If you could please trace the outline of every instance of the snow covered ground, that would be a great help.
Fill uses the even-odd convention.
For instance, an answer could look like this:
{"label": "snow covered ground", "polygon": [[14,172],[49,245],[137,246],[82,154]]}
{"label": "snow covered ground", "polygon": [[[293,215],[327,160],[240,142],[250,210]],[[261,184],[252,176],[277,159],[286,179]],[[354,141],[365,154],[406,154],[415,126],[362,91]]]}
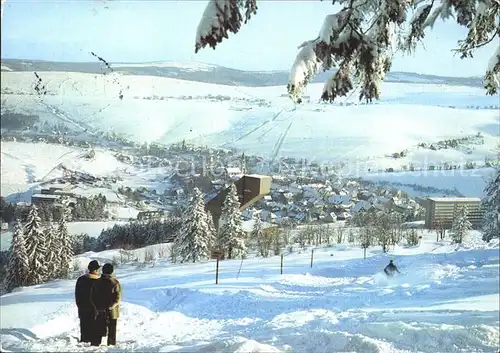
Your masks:
{"label": "snow covered ground", "polygon": [[119,186],[128,186],[133,188],[144,187],[155,190],[161,194],[170,185],[163,179],[172,172],[167,168],[140,168],[125,164],[115,158],[112,151],[104,149],[96,148],[94,157],[90,159],[84,158],[85,150],[77,147],[69,147],[62,145],[39,143],[5,142],[1,141],[1,195],[8,198],[11,202],[30,202],[32,194],[41,187],[39,183],[63,176],[62,166],[78,172],[87,173],[97,177],[117,177],[123,179],[116,182],[113,189],[91,188],[80,187],[74,192],[86,196],[102,193],[111,201],[117,201],[119,197],[116,192]]}
{"label": "snow covered ground", "polygon": [[[426,84],[384,83],[382,90],[382,99],[371,105],[357,105],[357,93],[333,105],[317,103],[323,84],[311,84],[306,93],[312,100],[296,106],[285,96],[286,87],[258,87],[226,86],[158,77],[126,75],[121,76],[60,72],[40,72],[51,95],[40,97],[25,95],[32,91],[33,76],[32,72],[1,72],[2,88],[8,88],[12,93],[3,95],[5,106],[20,112],[36,113],[43,121],[63,123],[79,131],[86,130],[91,132],[114,131],[136,141],[178,142],[184,139],[202,145],[239,148],[250,154],[268,157],[275,156],[306,157],[312,162],[330,160],[363,161],[375,170],[412,163],[419,165],[446,161],[462,164],[469,160],[484,161],[485,156],[493,156],[498,136],[498,97],[486,96],[482,88]],[[470,151],[444,150],[433,151],[414,148],[419,143],[473,135],[479,132],[484,135],[484,144],[472,146]],[[411,148],[406,157],[395,160],[383,156]],[[117,97],[123,92],[123,100]]]}
{"label": "snow covered ground", "polygon": [[[222,261],[220,265],[220,284],[215,284],[215,262],[174,265],[159,261],[154,266],[121,265],[116,272],[124,290],[121,316],[118,322],[118,347],[87,348],[78,344],[75,337],[79,335],[76,309],[73,303],[74,280],[60,280],[19,290],[1,297],[1,351],[69,351],[236,352],[497,352],[500,344],[499,323],[499,242],[486,244],[478,240],[479,234],[472,232],[465,245],[457,246],[444,242],[436,243],[434,234],[425,235],[421,246],[410,248],[398,247],[383,255],[379,247],[369,248],[367,260],[363,260],[361,249],[344,244],[314,250],[314,267],[310,268],[310,251],[288,254],[284,258],[284,274],[280,275],[280,257],[244,260],[238,277],[241,260]],[[402,276],[388,281],[379,272],[392,258],[403,272]],[[83,264],[91,258],[109,259],[116,255],[116,250],[103,253],[81,255]]]}

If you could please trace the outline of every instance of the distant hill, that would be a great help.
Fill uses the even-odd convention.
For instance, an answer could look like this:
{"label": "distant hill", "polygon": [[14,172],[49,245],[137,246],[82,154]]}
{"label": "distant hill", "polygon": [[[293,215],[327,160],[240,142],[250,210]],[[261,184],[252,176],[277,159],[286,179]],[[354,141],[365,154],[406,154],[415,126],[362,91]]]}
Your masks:
{"label": "distant hill", "polygon": [[[114,70],[123,74],[153,76],[173,78],[201,82],[226,85],[258,87],[263,86],[278,86],[287,84],[289,75],[288,71],[244,71],[215,65],[203,64],[192,62],[154,62],[150,63],[109,63]],[[10,59],[1,59],[1,71],[48,71],[94,73],[102,73],[106,68],[102,63],[96,62],[55,62],[32,60]],[[389,82],[412,83],[439,84],[482,87],[482,79],[478,77],[446,77],[403,72],[389,72],[385,81]],[[318,83],[325,82],[333,72],[322,72],[312,81]]]}

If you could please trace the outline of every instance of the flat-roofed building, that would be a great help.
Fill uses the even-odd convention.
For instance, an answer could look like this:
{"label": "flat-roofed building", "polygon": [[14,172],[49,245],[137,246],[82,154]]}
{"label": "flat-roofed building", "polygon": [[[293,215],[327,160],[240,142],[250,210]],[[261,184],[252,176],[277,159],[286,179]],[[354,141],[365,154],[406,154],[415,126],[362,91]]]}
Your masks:
{"label": "flat-roofed building", "polygon": [[[245,175],[234,182],[237,190],[238,197],[240,204],[240,211],[242,211],[270,193],[270,190],[272,178],[270,176],[262,175]],[[228,187],[213,195],[208,195],[208,199],[206,203],[206,208],[212,214],[215,227],[217,228],[222,211],[222,206],[225,198],[229,191]]]}
{"label": "flat-roofed building", "polygon": [[426,209],[425,223],[425,227],[429,229],[435,228],[439,225],[445,229],[451,229],[453,221],[456,217],[459,207],[465,206],[467,210],[467,215],[469,220],[474,228],[479,228],[481,225],[484,212],[481,207],[481,198],[459,197],[431,197],[426,199],[423,203]]}

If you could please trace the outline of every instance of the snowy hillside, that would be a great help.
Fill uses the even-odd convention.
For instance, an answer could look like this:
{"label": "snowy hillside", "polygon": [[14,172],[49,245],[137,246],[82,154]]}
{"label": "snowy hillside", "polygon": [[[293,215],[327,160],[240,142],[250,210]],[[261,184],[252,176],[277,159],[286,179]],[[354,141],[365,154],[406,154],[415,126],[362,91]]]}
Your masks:
{"label": "snowy hillside", "polygon": [[[282,86],[288,84],[289,72],[281,70],[265,71],[246,71],[193,61],[186,62],[158,61],[157,62],[135,63],[109,63],[114,71],[124,74],[177,78],[185,80],[227,85],[246,86]],[[103,64],[97,61],[89,62],[55,62],[32,60],[2,59],[1,71],[44,71],[77,72],[99,74],[103,72]],[[385,81],[392,82],[417,83],[438,83],[454,85],[462,85],[474,87],[483,87],[481,77],[445,77],[405,72],[389,72]],[[318,74],[312,82],[323,83],[334,73],[330,71]]]}
{"label": "snowy hillside", "polygon": [[[363,261],[361,248],[343,244],[314,251],[314,267],[310,268],[310,251],[288,254],[284,258],[284,274],[280,276],[280,257],[244,260],[239,274],[240,260],[222,261],[220,267],[220,283],[215,285],[215,261],[195,264],[173,265],[161,260],[154,265],[121,265],[117,271],[123,290],[121,315],[118,321],[118,347],[107,351],[201,352],[427,352],[496,352],[499,346],[499,242],[487,244],[478,241],[478,233],[472,233],[464,245],[458,247],[445,241],[436,243],[434,234],[424,235],[423,242],[419,247],[409,248],[397,247],[388,254],[382,254],[379,247],[368,249],[368,258]],[[75,339],[79,334],[76,308],[73,302],[74,280],[59,280],[40,285],[21,289],[1,297],[1,351],[90,351]],[[379,273],[392,258],[404,274],[388,281]],[[116,256],[117,251],[81,255],[79,263],[83,267],[89,259],[110,260]],[[106,351],[104,347],[92,351]]]}
{"label": "snowy hillside", "polygon": [[[91,187],[80,185],[72,191],[76,194],[87,197],[101,193],[111,202],[122,199],[117,193],[119,186],[136,188],[143,187],[162,193],[169,187],[169,183],[163,179],[173,171],[165,167],[140,168],[125,164],[116,159],[111,150],[94,148],[95,155],[90,157],[87,155],[88,151],[81,148],[42,143],[1,142],[1,195],[5,197],[11,202],[31,202],[31,195],[41,188],[41,183],[62,177],[66,168],[74,172],[87,173],[95,177],[110,177],[115,179],[116,183],[102,187]],[[123,213],[130,213],[127,209],[116,211]],[[127,218],[132,216],[123,216]]]}
{"label": "snowy hillside", "polygon": [[[369,163],[374,170],[400,167],[405,164],[426,164],[447,162],[463,164],[468,161],[484,161],[485,156],[493,156],[498,132],[498,97],[485,96],[482,88],[433,84],[384,83],[381,100],[371,105],[357,105],[356,94],[333,105],[317,103],[323,84],[312,84],[307,93],[312,101],[296,106],[285,96],[286,90],[283,86],[259,87],[227,86],[150,76],[120,75],[116,72],[107,75],[63,72],[39,72],[48,93],[42,96],[28,95],[33,92],[34,76],[32,72],[5,72],[1,73],[4,108],[27,114],[34,114],[50,124],[63,123],[78,133],[83,131],[99,136],[104,132],[112,131],[139,142],[148,141],[171,143],[185,139],[193,143],[218,147],[234,147],[242,149],[247,153],[260,155],[271,158],[277,156],[305,157],[312,161],[359,161],[364,171]],[[482,142],[455,149],[430,150],[417,148],[418,143],[434,143],[445,139],[466,137],[482,133]],[[407,149],[405,158],[395,160],[386,156]]]}
{"label": "snowy hillside", "polygon": [[[378,182],[386,182],[399,189],[405,190],[412,196],[426,196],[433,195],[433,193],[418,187],[429,187],[444,190],[454,189],[464,197],[478,197],[482,198],[484,195],[484,190],[494,171],[494,168],[481,168],[483,169],[461,170],[425,171],[413,172],[385,173],[376,173],[363,175],[363,179]],[[443,191],[439,191],[433,196],[443,195]]]}

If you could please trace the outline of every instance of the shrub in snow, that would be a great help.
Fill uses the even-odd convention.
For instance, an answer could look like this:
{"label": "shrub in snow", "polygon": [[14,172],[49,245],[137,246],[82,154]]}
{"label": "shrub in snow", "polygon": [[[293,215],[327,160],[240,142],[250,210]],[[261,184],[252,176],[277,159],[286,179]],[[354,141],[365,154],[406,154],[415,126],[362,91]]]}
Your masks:
{"label": "shrub in snow", "polygon": [[483,226],[483,240],[489,242],[491,239],[499,237],[500,228],[499,224],[500,212],[500,168],[497,168],[493,176],[485,188],[485,196],[482,201],[482,206],[484,211]]}
{"label": "shrub in snow", "polygon": [[410,246],[414,246],[418,245],[420,240],[420,236],[417,230],[413,228],[411,229],[407,229],[404,236],[407,244]]}
{"label": "shrub in snow", "polygon": [[272,239],[273,249],[274,256],[275,255],[279,255],[282,251],[285,245],[283,237],[281,232],[278,228],[272,227],[273,228],[268,228],[264,231],[269,238]]}
{"label": "shrub in snow", "polygon": [[[369,101],[380,98],[380,85],[391,66],[394,49],[398,49],[406,53],[411,53],[425,36],[425,29],[432,28],[438,16],[444,19],[454,18],[458,24],[467,28],[467,34],[464,40],[459,41],[457,51],[462,58],[472,57],[473,52],[478,48],[498,39],[497,20],[500,10],[500,6],[497,0],[468,1],[442,0],[425,3],[402,0],[341,0],[333,2],[344,7],[337,13],[327,15],[316,38],[303,43],[298,47],[299,51],[291,69],[288,90],[290,97],[296,102],[301,102],[301,94],[309,82],[320,72],[336,68],[335,72],[325,84],[321,98],[325,101],[332,101],[339,97],[345,96],[356,87],[359,91],[359,99]],[[257,12],[257,0],[210,0],[199,23],[196,34],[195,53],[208,45],[214,49],[230,32],[235,33]],[[498,46],[484,75],[484,85],[489,95],[495,94],[500,86],[500,50]],[[407,15],[413,10],[413,16],[409,19]],[[408,29],[408,33],[402,33]]]}

